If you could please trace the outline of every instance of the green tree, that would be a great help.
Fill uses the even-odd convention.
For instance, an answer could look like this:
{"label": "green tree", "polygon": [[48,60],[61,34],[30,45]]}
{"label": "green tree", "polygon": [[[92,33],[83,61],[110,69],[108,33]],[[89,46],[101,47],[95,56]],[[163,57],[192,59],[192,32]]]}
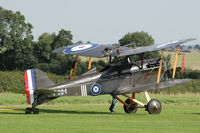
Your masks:
{"label": "green tree", "polygon": [[54,40],[55,36],[54,34],[44,33],[39,37],[39,38],[37,43],[35,44],[34,49],[35,54],[39,61],[39,63],[50,63],[51,58],[52,44]]}
{"label": "green tree", "polygon": [[73,43],[72,44],[73,34],[72,36],[71,31],[67,31],[63,29],[61,29],[58,34],[59,35],[55,36],[54,40],[51,46],[52,46],[52,49],[55,49],[63,46],[72,45]]}
{"label": "green tree", "polygon": [[80,39],[79,41],[74,44],[82,44],[83,43]]}
{"label": "green tree", "polygon": [[154,40],[153,37],[146,32],[145,32],[141,31],[143,32],[139,32],[129,33],[127,34],[119,40],[120,45],[121,45],[124,46],[122,45],[132,44],[133,47],[150,46],[148,45],[154,44]]}
{"label": "green tree", "polygon": [[33,28],[31,24],[25,22],[25,17],[19,12],[15,12],[8,10],[6,10],[0,7],[0,47],[5,49],[4,50],[4,51],[0,53],[0,63],[1,61],[0,69],[3,70],[7,69],[8,70],[18,69],[21,70],[28,68],[34,65],[37,61],[35,57],[34,57],[32,53],[33,43],[32,44],[33,37],[31,33],[32,28]]}
{"label": "green tree", "polygon": [[[119,41],[120,45],[122,46],[130,44],[133,48],[145,46],[148,46],[154,44],[154,40],[153,37],[146,32],[142,32],[144,31],[140,32],[129,33],[123,36]],[[152,52],[149,52],[145,53],[144,58],[145,59],[155,58],[158,57],[159,53],[156,51]],[[137,55],[133,55],[132,57],[131,55],[131,60],[134,61],[141,59],[139,58],[141,57]]]}
{"label": "green tree", "polygon": [[[73,34],[72,36],[71,31],[66,31],[68,30],[61,29],[58,34],[59,35],[55,35],[53,42],[51,43],[51,47],[52,49],[50,50],[53,50],[60,47],[64,46],[71,45],[73,44],[72,40],[73,38]],[[51,54],[52,63],[53,62],[54,62],[58,61],[63,62],[63,60],[68,60],[68,58],[71,59],[73,59],[71,55],[65,55],[55,54]]]}
{"label": "green tree", "polygon": [[70,70],[75,59],[74,58],[72,55],[56,54],[52,54],[52,50],[53,50],[60,47],[69,45],[73,44],[72,41],[73,37],[70,31],[67,31],[63,29],[62,29],[58,32],[57,36],[55,33],[49,34],[51,33],[44,33],[39,37],[38,42],[36,42],[34,50],[35,52],[35,54],[39,61],[39,64],[36,65],[36,67],[45,71],[47,71],[62,75],[66,74],[66,73],[68,74]]}
{"label": "green tree", "polygon": [[63,29],[61,29],[57,35],[54,33],[44,33],[41,35],[40,36],[34,47],[35,54],[37,57],[40,63],[51,63],[51,60],[56,60],[60,61],[62,60],[58,58],[63,58],[63,55],[59,56],[61,55],[56,54],[52,54],[52,50],[53,50],[60,47],[69,45],[73,44],[72,41],[73,37],[70,31],[67,31]]}

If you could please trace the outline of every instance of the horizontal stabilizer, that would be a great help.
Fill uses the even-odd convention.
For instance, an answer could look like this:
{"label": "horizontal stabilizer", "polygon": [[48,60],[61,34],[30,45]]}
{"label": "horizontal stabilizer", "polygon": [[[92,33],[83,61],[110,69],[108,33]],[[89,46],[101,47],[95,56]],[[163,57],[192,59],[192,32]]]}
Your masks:
{"label": "horizontal stabilizer", "polygon": [[[38,94],[54,94],[55,93],[56,95],[57,92],[52,90],[42,89],[37,89],[33,91],[36,92]],[[24,93],[24,90],[20,89],[8,89],[9,92],[17,93],[22,94]]]}
{"label": "horizontal stabilizer", "polygon": [[54,94],[59,93],[53,90],[39,89],[38,89],[34,91],[38,94]]}

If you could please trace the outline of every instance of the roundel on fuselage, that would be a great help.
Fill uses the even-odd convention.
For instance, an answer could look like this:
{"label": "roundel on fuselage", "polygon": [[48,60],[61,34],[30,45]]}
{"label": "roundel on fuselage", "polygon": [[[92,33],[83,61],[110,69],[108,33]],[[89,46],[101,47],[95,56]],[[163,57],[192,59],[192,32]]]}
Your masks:
{"label": "roundel on fuselage", "polygon": [[91,90],[92,95],[94,95],[95,96],[100,94],[101,92],[101,86],[98,84],[96,83],[92,85]]}

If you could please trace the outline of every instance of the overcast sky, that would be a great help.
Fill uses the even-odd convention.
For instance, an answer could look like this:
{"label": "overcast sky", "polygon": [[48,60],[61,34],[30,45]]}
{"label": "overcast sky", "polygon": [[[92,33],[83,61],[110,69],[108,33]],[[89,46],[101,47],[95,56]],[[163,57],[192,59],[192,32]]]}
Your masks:
{"label": "overcast sky", "polygon": [[99,43],[117,43],[119,39],[129,32],[143,31],[147,32],[152,35],[156,42],[157,43],[161,43],[179,39],[194,37],[199,40],[193,43],[199,43],[200,37],[200,0],[0,0],[0,6],[6,9],[16,11],[20,11],[25,17],[27,22],[31,23],[34,27],[33,32],[35,39],[40,35],[45,32],[50,32],[48,33],[57,32],[62,28],[66,30],[70,30],[74,37],[74,43],[80,40],[84,41],[89,41]]}

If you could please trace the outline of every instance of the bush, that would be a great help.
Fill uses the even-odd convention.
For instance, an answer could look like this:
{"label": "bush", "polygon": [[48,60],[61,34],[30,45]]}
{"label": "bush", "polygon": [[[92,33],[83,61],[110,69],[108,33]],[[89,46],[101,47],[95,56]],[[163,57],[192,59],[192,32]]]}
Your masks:
{"label": "bush", "polygon": [[[7,92],[13,90],[22,90],[23,93],[24,89],[24,85],[23,76],[23,72],[17,71],[13,71],[7,72],[9,71],[4,72],[0,71],[0,92]],[[52,81],[56,83],[59,83],[65,80],[66,79],[68,78],[64,76],[58,76],[54,74],[50,73],[47,73],[47,74]]]}
{"label": "bush", "polygon": [[8,72],[1,72],[0,70],[0,91],[3,92],[4,92],[10,89],[22,89],[24,88],[23,77],[23,72],[16,71]]}
{"label": "bush", "polygon": [[183,73],[184,77],[194,79],[200,79],[200,70],[195,70],[185,69],[187,70]]}

